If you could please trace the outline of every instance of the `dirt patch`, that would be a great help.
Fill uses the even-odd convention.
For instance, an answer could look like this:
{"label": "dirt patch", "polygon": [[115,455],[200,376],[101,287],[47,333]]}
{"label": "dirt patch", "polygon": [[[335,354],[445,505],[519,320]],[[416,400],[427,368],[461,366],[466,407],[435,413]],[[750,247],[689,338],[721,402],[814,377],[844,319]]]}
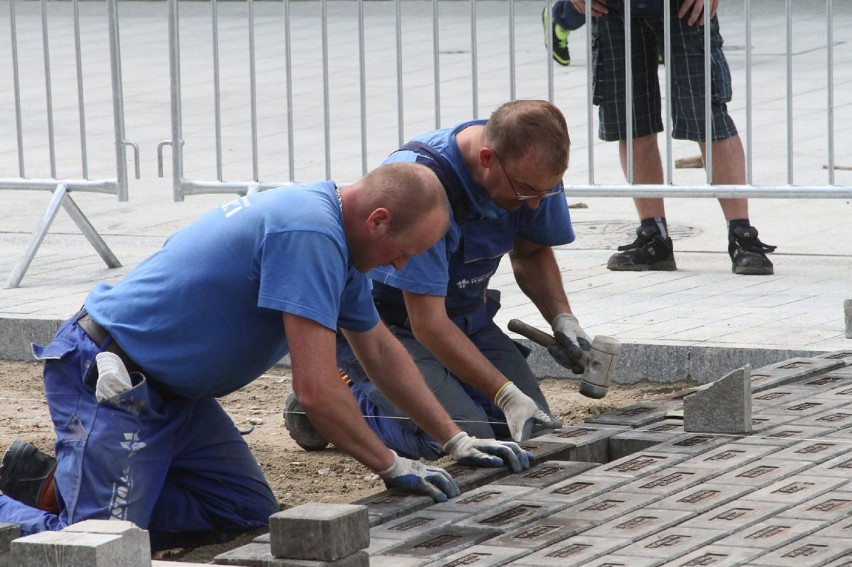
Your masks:
{"label": "dirt patch", "polygon": [[[291,391],[291,381],[287,369],[272,370],[241,390],[221,399],[221,403],[240,429],[254,426],[254,430],[245,437],[262,468],[282,509],[309,502],[332,503],[348,503],[385,490],[382,481],[368,469],[342,452],[332,448],[317,452],[305,452],[292,441],[283,425],[282,412],[284,400]],[[0,361],[0,452],[19,437],[33,443],[48,452],[53,453],[54,434],[43,393],[40,363]],[[658,398],[689,386],[685,383],[664,384],[650,383],[612,387],[604,400],[592,400],[578,394],[577,380],[543,379],[541,384],[554,414],[567,425],[580,422],[604,412],[645,400]],[[225,544],[205,546],[190,550],[179,550],[158,554],[158,558],[184,562],[209,562],[218,554],[251,541],[255,535],[249,534]]]}

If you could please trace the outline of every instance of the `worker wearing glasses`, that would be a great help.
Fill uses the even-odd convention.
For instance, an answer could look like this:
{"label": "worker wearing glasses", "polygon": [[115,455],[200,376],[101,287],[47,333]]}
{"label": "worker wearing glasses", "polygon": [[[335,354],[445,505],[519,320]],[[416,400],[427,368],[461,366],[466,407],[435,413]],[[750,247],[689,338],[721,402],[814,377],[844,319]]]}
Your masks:
{"label": "worker wearing glasses", "polygon": [[[571,310],[551,246],[572,243],[574,235],[561,181],[568,164],[570,141],[564,116],[552,103],[539,100],[518,100],[501,105],[487,120],[475,120],[420,135],[389,156],[385,162],[420,162],[435,170],[445,189],[452,209],[451,227],[445,237],[423,255],[411,258],[403,268],[372,269],[373,295],[381,317],[409,351],[432,391],[461,429],[480,438],[527,440],[535,429],[561,427],[560,421],[551,415],[546,400],[520,348],[492,320],[499,308],[499,293],[488,286],[502,258],[508,253],[518,285],[565,340],[555,357],[572,362],[591,346]],[[444,454],[443,448],[409,420],[375,388],[343,339],[338,341],[338,363],[349,379],[362,411],[371,427],[391,449],[410,458],[436,459]],[[301,434],[313,432],[298,410],[297,400],[291,398],[285,418],[290,433],[303,447],[317,449],[326,446],[323,439]]]}

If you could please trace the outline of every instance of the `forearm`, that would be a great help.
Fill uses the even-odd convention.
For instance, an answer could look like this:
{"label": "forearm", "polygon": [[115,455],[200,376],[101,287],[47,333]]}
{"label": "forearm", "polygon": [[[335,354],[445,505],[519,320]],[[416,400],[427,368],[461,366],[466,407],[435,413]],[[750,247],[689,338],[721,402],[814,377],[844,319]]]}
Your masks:
{"label": "forearm", "polygon": [[570,305],[564,290],[561,274],[552,249],[548,247],[537,247],[531,252],[523,254],[513,251],[510,256],[515,278],[520,288],[536,306],[547,322],[551,323],[554,317],[561,313],[572,313]]}

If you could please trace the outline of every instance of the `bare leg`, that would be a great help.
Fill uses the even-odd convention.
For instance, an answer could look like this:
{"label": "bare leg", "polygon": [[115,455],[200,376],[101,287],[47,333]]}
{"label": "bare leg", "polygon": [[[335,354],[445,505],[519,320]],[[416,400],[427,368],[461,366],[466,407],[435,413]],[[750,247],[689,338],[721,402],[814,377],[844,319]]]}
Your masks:
{"label": "bare leg", "polygon": [[[714,185],[742,185],[746,184],[745,171],[745,161],[744,152],[740,137],[738,135],[727,139],[718,141],[712,143],[713,164],[712,179]],[[747,198],[735,198],[733,199],[719,199],[726,221],[737,219],[747,219],[749,215]],[[706,144],[699,143],[700,150],[706,162]]]}
{"label": "bare leg", "polygon": [[[640,184],[662,184],[664,181],[661,158],[657,141],[657,134],[653,134],[634,139],[633,144],[634,156],[633,165],[633,183]],[[664,200],[660,198],[633,198],[640,220],[655,217],[665,217],[665,212]],[[619,153],[621,165],[626,179],[628,174],[627,169],[627,141],[622,139],[619,143]]]}

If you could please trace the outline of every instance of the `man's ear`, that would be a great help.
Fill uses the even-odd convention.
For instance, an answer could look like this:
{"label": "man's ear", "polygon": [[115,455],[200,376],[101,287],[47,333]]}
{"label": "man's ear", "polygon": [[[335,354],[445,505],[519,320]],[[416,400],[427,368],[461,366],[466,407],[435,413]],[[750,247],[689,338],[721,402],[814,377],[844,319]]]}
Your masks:
{"label": "man's ear", "polygon": [[493,166],[492,161],[495,157],[494,151],[486,146],[483,146],[479,152],[479,163],[481,168],[489,169]]}
{"label": "man's ear", "polygon": [[385,208],[380,207],[374,210],[367,218],[367,230],[371,236],[384,236],[389,232],[391,216],[390,212]]}

